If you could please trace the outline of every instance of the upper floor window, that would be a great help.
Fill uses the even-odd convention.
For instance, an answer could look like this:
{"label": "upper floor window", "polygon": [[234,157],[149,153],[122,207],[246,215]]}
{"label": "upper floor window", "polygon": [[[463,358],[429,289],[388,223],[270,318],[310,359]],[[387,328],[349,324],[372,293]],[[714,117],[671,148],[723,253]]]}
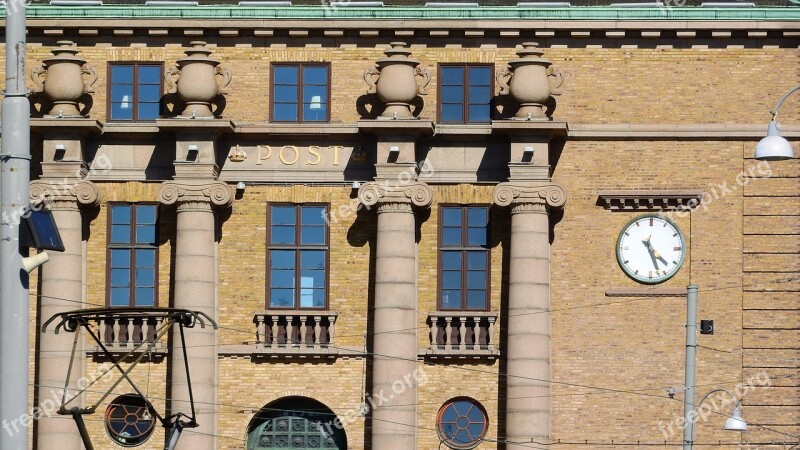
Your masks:
{"label": "upper floor window", "polygon": [[146,63],[111,63],[109,69],[110,73],[109,94],[109,120],[141,121],[156,120],[159,116],[160,101],[162,94],[162,64]]}
{"label": "upper floor window", "polygon": [[157,205],[149,204],[111,203],[109,207],[108,260],[107,286],[109,306],[157,306]]}
{"label": "upper floor window", "polygon": [[309,63],[305,64],[272,64],[272,98],[271,116],[273,122],[329,122],[329,87],[330,83],[329,68],[328,64]]}
{"label": "upper floor window", "polygon": [[492,94],[492,67],[487,65],[439,65],[439,122],[444,123],[482,123],[490,122],[490,106]]}
{"label": "upper floor window", "polygon": [[322,309],[327,307],[328,255],[328,229],[324,217],[327,212],[327,207],[323,205],[276,205],[269,206],[268,293],[268,308],[313,308]]}
{"label": "upper floor window", "polygon": [[442,206],[440,210],[440,285],[439,306],[440,310],[488,310],[489,274],[489,253],[488,238],[489,208],[484,206]]}

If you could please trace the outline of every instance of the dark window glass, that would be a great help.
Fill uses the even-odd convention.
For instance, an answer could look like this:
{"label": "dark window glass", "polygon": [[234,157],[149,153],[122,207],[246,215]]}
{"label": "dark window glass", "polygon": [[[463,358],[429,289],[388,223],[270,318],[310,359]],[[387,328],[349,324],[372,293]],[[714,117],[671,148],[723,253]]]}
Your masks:
{"label": "dark window glass", "polygon": [[106,409],[104,422],[107,433],[114,442],[123,447],[135,447],[144,444],[150,437],[155,429],[156,423],[156,416],[151,413],[146,403],[139,394],[127,394],[118,397],[112,401]]}
{"label": "dark window glass", "polygon": [[162,94],[162,65],[152,64],[132,63],[118,64],[111,64],[111,82],[109,86],[110,120],[146,121],[158,119],[160,109],[159,104]]}
{"label": "dark window glass", "polygon": [[108,305],[113,306],[155,306],[157,297],[157,206],[152,204],[110,204],[109,211],[108,272]]}
{"label": "dark window glass", "polygon": [[437,432],[440,438],[449,448],[466,450],[476,447],[484,439],[488,426],[488,417],[482,405],[471,399],[462,397],[450,400],[441,407],[437,416]]}
{"label": "dark window glass", "polygon": [[272,100],[272,120],[276,122],[328,122],[329,110],[328,106],[329,92],[329,69],[328,65],[312,64],[304,64],[284,65],[273,65]]}
{"label": "dark window glass", "polygon": [[324,218],[328,210],[323,206],[301,205],[273,205],[269,207],[270,225],[268,308],[312,308],[321,309],[326,307],[327,291],[327,268],[328,250],[326,222]]}
{"label": "dark window glass", "polygon": [[489,256],[488,241],[489,219],[487,207],[475,207],[449,206],[440,208],[441,217],[440,284],[440,310],[488,310],[489,276]]}
{"label": "dark window glass", "polygon": [[440,123],[484,123],[490,121],[490,106],[492,94],[492,70],[490,66],[478,66],[465,65],[461,66],[441,66],[440,70],[439,93],[439,107]]}

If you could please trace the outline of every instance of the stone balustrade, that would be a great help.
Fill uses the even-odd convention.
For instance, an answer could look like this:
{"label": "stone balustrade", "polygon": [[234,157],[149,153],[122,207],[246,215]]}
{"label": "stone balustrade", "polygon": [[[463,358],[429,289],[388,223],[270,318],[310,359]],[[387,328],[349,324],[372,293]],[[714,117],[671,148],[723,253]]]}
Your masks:
{"label": "stone balustrade", "polygon": [[452,312],[440,312],[430,313],[428,319],[430,347],[423,352],[423,356],[433,358],[480,358],[493,359],[500,355],[495,342],[495,325],[497,318],[497,314],[493,312],[476,312],[454,311]]}
{"label": "stone balustrade", "polygon": [[329,311],[271,310],[255,314],[253,320],[257,329],[257,343],[267,350],[290,350],[294,349],[313,350],[323,350],[334,344],[334,327],[337,317],[337,313]]}
{"label": "stone balustrade", "polygon": [[[155,341],[159,327],[163,324],[165,317],[141,315],[116,315],[97,318],[97,327],[98,337],[105,347],[112,353],[128,352],[144,342],[140,350],[145,351],[149,343]],[[153,347],[153,352],[166,352],[166,344],[164,338]],[[98,346],[89,346],[86,350],[90,353],[102,353],[102,349]]]}

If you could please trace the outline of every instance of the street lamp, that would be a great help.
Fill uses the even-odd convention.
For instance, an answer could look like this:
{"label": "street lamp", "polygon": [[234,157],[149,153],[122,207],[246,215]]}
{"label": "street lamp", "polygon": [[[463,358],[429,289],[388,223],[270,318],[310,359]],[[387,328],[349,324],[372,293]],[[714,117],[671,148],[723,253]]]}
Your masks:
{"label": "street lamp", "polygon": [[793,158],[793,150],[790,143],[784,138],[780,136],[779,124],[776,121],[778,110],[787,97],[796,91],[800,90],[800,85],[797,85],[784,94],[771,112],[772,118],[769,124],[767,137],[763,138],[756,146],[755,157],[758,160],[784,160]]}
{"label": "street lamp", "polygon": [[734,400],[734,408],[730,417],[725,420],[724,429],[730,431],[746,431],[747,425],[743,419],[740,411],[741,405],[740,401],[728,391],[724,389],[715,389],[709,392],[695,408],[695,373],[697,336],[696,331],[697,325],[698,285],[688,285],[687,290],[686,344],[685,357],[685,382],[683,439],[684,437],[683,450],[692,450],[694,445],[694,425],[699,409],[703,402],[716,392],[727,392]]}

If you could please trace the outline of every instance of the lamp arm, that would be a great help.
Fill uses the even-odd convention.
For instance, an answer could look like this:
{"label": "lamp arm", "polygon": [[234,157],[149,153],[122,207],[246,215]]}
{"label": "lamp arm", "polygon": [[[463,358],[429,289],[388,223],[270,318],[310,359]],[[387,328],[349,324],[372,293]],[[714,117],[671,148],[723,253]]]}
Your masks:
{"label": "lamp arm", "polygon": [[770,113],[772,114],[772,120],[774,121],[776,118],[778,111],[778,110],[784,101],[793,93],[799,90],[800,90],[800,85],[797,85],[792,88],[788,91],[780,98],[775,107]]}
{"label": "lamp arm", "polygon": [[[707,393],[697,405],[695,406],[694,411],[698,411],[704,402],[712,395],[719,392],[724,392],[728,394],[734,401],[734,408],[740,408],[741,404],[740,400],[735,397],[731,392],[726,389],[722,388],[716,388]],[[695,437],[695,426],[696,420],[691,421],[691,430],[692,444],[694,443]],[[800,90],[800,85],[799,85],[787,94],[787,96],[796,90]]]}

